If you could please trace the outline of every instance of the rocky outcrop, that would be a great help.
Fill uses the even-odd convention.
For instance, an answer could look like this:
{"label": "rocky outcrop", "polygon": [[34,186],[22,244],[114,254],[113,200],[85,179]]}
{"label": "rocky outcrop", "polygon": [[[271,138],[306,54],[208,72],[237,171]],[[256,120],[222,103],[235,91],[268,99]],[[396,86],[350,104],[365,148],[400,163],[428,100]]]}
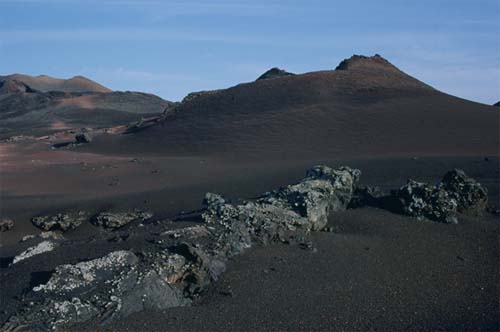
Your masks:
{"label": "rocky outcrop", "polygon": [[[296,243],[305,248],[311,248],[308,238],[311,231],[317,231],[325,228],[329,213],[344,210],[349,206],[377,205],[412,216],[450,223],[456,223],[456,212],[466,208],[476,211],[484,205],[484,188],[460,171],[447,173],[440,184],[434,186],[410,180],[407,184],[387,195],[372,187],[357,188],[361,171],[347,167],[335,169],[325,166],[317,166],[308,171],[304,179],[298,183],[266,193],[257,199],[234,204],[218,194],[207,193],[203,201],[203,208],[200,213],[204,224],[178,229],[171,229],[157,233],[156,241],[148,241],[147,249],[137,250],[118,250],[101,257],[78,263],[58,266],[47,282],[33,288],[23,299],[29,304],[11,318],[3,327],[4,331],[61,330],[68,324],[85,321],[97,317],[104,322],[124,317],[132,313],[144,310],[161,310],[172,307],[189,305],[201,295],[213,281],[217,280],[225,270],[227,261],[253,247],[264,246],[273,243]],[[147,213],[135,211],[126,213],[103,213],[97,216],[95,222],[104,227],[118,228],[134,220],[151,217]],[[33,249],[22,254],[25,260],[40,250]]]}
{"label": "rocky outcrop", "polygon": [[442,188],[448,192],[451,197],[457,201],[457,210],[462,213],[475,216],[482,214],[486,209],[488,202],[487,190],[484,188],[476,181],[472,178],[468,177],[463,170],[456,169],[446,173],[443,177],[441,184]]}
{"label": "rocky outcrop", "polygon": [[3,218],[1,219],[0,220],[0,232],[5,232],[12,229],[14,226],[14,222],[12,219],[8,218]]}
{"label": "rocky outcrop", "polygon": [[[65,324],[80,322],[99,316],[103,321],[120,318],[145,309],[165,309],[171,307],[188,305],[225,271],[227,260],[252,247],[275,243],[303,243],[311,230],[318,230],[324,227],[326,216],[330,211],[345,209],[351,198],[359,172],[346,167],[335,170],[325,166],[318,166],[308,172],[306,178],[297,184],[265,194],[256,200],[233,205],[218,194],[207,193],[203,202],[202,218],[205,224],[183,229],[166,231],[160,234],[165,240],[156,242],[147,251],[135,252],[128,250],[114,251],[103,257],[84,262],[59,266],[46,283],[33,288],[25,299],[33,303],[10,318],[3,330],[13,331],[23,327],[27,330],[64,329]],[[123,225],[124,215],[101,214],[99,220],[102,225]],[[124,219],[136,219],[144,215],[136,213]],[[166,241],[175,241],[172,245],[165,246]]]}
{"label": "rocky outcrop", "polygon": [[473,179],[467,176],[464,171],[455,169],[446,173],[443,177],[441,181],[434,185],[419,182],[409,179],[405,185],[396,190],[392,190],[390,194],[386,194],[376,187],[356,187],[349,204],[349,208],[356,208],[366,206],[370,206],[385,209],[393,212],[415,217],[418,219],[429,219],[435,221],[454,224],[458,222],[457,214],[462,213],[475,216],[480,215],[487,209],[488,198],[486,189]]}
{"label": "rocky outcrop", "polygon": [[275,78],[287,76],[292,76],[296,74],[291,73],[276,67],[270,69],[256,79],[258,80],[256,81],[261,80]]}
{"label": "rocky outcrop", "polygon": [[120,228],[132,222],[137,220],[144,221],[151,218],[153,216],[152,213],[147,212],[143,211],[130,211],[128,212],[103,212],[99,214],[92,219],[92,222],[94,225],[109,229],[115,229]]}
{"label": "rocky outcrop", "polygon": [[60,213],[53,215],[40,216],[32,218],[33,225],[45,231],[57,230],[66,231],[77,228],[84,222],[88,220],[88,214],[83,211],[76,211],[78,212]]}
{"label": "rocky outcrop", "polygon": [[394,192],[394,198],[399,203],[399,207],[402,213],[411,216],[421,219],[425,217],[429,219],[446,223],[457,223],[456,213],[457,211],[457,201],[449,195],[447,191],[439,187],[433,186],[423,183],[417,182],[412,180],[408,180],[407,184],[403,186],[398,190]]}

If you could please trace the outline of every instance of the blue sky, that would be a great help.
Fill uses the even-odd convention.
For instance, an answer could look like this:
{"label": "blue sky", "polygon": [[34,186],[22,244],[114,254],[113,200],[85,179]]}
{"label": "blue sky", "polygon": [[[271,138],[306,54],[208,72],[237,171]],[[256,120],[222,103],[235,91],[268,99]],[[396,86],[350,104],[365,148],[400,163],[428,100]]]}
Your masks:
{"label": "blue sky", "polygon": [[500,100],[500,0],[423,0],[417,1],[371,0],[245,1],[218,0],[214,1],[64,0],[0,0],[0,75],[17,72],[33,75],[44,74],[66,78],[82,74],[113,89],[151,92],[171,100],[179,100],[191,91],[222,88],[253,80],[270,67],[277,66],[296,73],[333,68],[343,59],[353,54],[371,55],[378,52],[401,69],[442,91],[465,98],[489,104]]}

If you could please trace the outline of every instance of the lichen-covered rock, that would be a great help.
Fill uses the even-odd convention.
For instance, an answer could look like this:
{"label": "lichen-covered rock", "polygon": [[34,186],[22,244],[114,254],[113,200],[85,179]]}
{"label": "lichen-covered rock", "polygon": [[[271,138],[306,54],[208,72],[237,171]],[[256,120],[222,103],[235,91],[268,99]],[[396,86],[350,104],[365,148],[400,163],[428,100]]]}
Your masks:
{"label": "lichen-covered rock", "polygon": [[137,220],[144,221],[150,219],[153,215],[152,213],[143,211],[129,211],[127,212],[103,212],[94,217],[92,221],[94,225],[110,229],[115,229],[120,228],[132,222]]}
{"label": "lichen-covered rock", "polygon": [[57,230],[66,231],[79,227],[82,223],[88,219],[88,214],[83,211],[76,211],[78,212],[60,213],[54,215],[38,216],[31,219],[33,225],[45,231]]}
{"label": "lichen-covered rock", "polygon": [[457,214],[457,201],[452,197],[442,188],[411,180],[408,180],[407,184],[403,186],[394,193],[396,201],[399,205],[400,211],[404,214],[420,218],[424,217],[433,220],[446,223],[457,223],[456,212]]}
{"label": "lichen-covered rock", "polygon": [[205,222],[210,226],[215,228],[215,232],[218,237],[214,244],[214,249],[222,255],[229,257],[236,255],[257,244],[265,245],[272,242],[285,242],[289,240],[288,232],[308,232],[311,227],[309,221],[294,211],[279,205],[268,202],[262,200],[257,202],[248,202],[238,205],[233,205],[228,203],[221,197],[210,192],[205,199],[206,208],[202,216]]}
{"label": "lichen-covered rock", "polygon": [[14,227],[14,222],[12,219],[8,218],[3,218],[1,219],[0,220],[0,232],[4,232],[10,230]]}
{"label": "lichen-covered rock", "polygon": [[486,188],[482,187],[481,184],[472,178],[468,177],[463,170],[456,169],[446,173],[441,181],[442,187],[452,197],[457,201],[458,206],[457,208],[459,212],[475,216],[480,215],[485,211],[488,203],[488,197]]}
{"label": "lichen-covered rock", "polygon": [[14,257],[12,264],[15,264],[19,262],[32,257],[38,255],[54,250],[58,245],[56,242],[45,240],[47,241],[43,241],[38,244],[34,246],[30,247],[18,255]]}
{"label": "lichen-covered rock", "polygon": [[58,266],[47,283],[34,287],[29,299],[35,304],[26,307],[16,315],[10,318],[2,329],[6,331],[15,331],[23,325],[27,331],[38,330],[63,330],[66,324],[84,321],[99,315],[103,321],[124,317],[132,313],[148,309],[162,310],[171,307],[187,305],[192,301],[187,295],[188,284],[194,283],[193,276],[201,271],[201,263],[193,258],[192,251],[187,258],[170,251],[147,253],[141,259],[131,251],[123,250],[113,252],[103,257],[80,263]]}
{"label": "lichen-covered rock", "polygon": [[[14,331],[23,326],[30,330],[64,329],[64,325],[87,320],[97,316],[102,320],[118,319],[131,313],[147,309],[165,309],[170,307],[188,305],[225,271],[227,260],[243,252],[250,247],[278,242],[295,242],[303,243],[311,230],[322,228],[330,211],[345,208],[349,202],[359,173],[347,168],[336,170],[323,166],[312,169],[304,180],[297,184],[266,194],[259,199],[238,204],[231,204],[219,195],[209,193],[205,196],[202,218],[206,224],[179,230],[169,230],[158,234],[160,240],[151,242],[147,250],[135,253],[127,250],[115,251],[103,257],[84,262],[58,266],[47,283],[34,287],[24,300],[34,302],[12,317],[3,329],[7,331]],[[97,216],[93,222],[104,227],[113,228],[120,227],[134,220],[150,218],[149,214],[136,212],[119,214],[105,213]],[[175,241],[173,245],[165,246],[165,241]]]}
{"label": "lichen-covered rock", "polygon": [[280,205],[285,208],[288,208],[298,213],[302,216],[308,218],[310,224],[311,230],[321,230],[327,223],[329,213],[334,211],[345,210],[351,201],[353,194],[361,173],[359,170],[346,167],[335,169],[321,165],[308,170],[306,174],[306,178],[297,184],[286,187],[267,194],[262,197],[260,201]]}

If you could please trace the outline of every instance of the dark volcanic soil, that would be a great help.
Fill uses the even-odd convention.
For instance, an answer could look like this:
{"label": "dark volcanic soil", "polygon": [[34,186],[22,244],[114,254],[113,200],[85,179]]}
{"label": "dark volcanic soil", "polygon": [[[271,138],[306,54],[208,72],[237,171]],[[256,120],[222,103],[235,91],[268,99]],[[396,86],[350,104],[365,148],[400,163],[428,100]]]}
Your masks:
{"label": "dark volcanic soil", "polygon": [[[424,330],[497,331],[499,326],[498,309],[498,238],[500,227],[500,219],[489,217],[481,219],[461,218],[461,224],[456,226],[416,221],[380,210],[366,208],[331,215],[330,222],[336,233],[320,233],[313,236],[317,253],[291,246],[276,246],[254,250],[234,261],[224,276],[200,304],[194,307],[176,308],[163,312],[143,312],[107,326],[99,327],[102,331],[300,331],[420,331]],[[93,323],[77,326],[73,331],[98,329]]]}

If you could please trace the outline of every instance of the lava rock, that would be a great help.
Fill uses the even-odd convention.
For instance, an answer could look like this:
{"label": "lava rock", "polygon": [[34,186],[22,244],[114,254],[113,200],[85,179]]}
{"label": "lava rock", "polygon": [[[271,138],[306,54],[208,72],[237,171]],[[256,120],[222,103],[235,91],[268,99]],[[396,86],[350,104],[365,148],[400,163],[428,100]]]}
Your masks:
{"label": "lava rock", "polygon": [[3,218],[1,219],[0,220],[0,232],[5,232],[11,230],[14,226],[14,221],[11,219],[7,218]]}
{"label": "lava rock", "polygon": [[117,229],[122,227],[132,222],[137,220],[144,221],[150,219],[153,215],[152,213],[143,211],[130,211],[126,212],[103,212],[99,214],[92,219],[92,222],[94,225],[109,229]]}
{"label": "lava rock", "polygon": [[463,170],[456,169],[445,173],[441,182],[442,188],[448,192],[450,196],[456,200],[458,205],[457,210],[462,213],[475,216],[482,215],[486,209],[488,204],[488,200],[487,189],[483,187],[475,180],[467,176]]}
{"label": "lava rock", "polygon": [[45,231],[60,230],[64,232],[79,227],[82,223],[88,219],[88,214],[82,210],[77,212],[63,213],[59,213],[55,215],[40,216],[32,218],[33,225]]}
{"label": "lava rock", "polygon": [[311,226],[311,230],[321,230],[327,223],[329,213],[334,211],[345,210],[351,201],[356,186],[362,173],[358,170],[347,167],[342,167],[338,169],[333,169],[324,165],[320,165],[312,168],[306,172],[306,176],[302,181],[297,184],[288,186],[267,194],[262,197],[260,201],[280,206],[295,211],[303,217],[307,217]]}
{"label": "lava rock", "polygon": [[394,192],[394,197],[402,213],[407,215],[416,217],[420,219],[425,218],[445,223],[451,223],[455,224],[458,222],[456,217],[457,209],[457,201],[446,191],[442,187],[433,186],[415,181],[410,179],[407,183],[398,190]]}

